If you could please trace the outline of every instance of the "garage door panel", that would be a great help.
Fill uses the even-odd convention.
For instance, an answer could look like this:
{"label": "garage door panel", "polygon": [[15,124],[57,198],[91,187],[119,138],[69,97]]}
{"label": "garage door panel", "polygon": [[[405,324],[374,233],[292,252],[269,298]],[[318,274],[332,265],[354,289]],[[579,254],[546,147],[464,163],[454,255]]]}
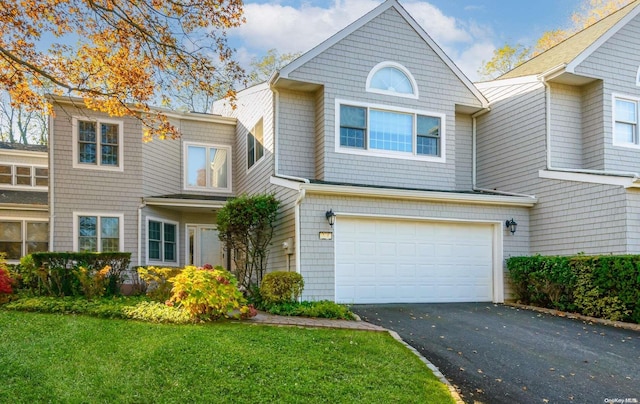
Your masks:
{"label": "garage door panel", "polygon": [[491,225],[464,224],[340,218],[336,226],[336,300],[340,302],[353,303],[491,301],[493,296],[493,230]]}

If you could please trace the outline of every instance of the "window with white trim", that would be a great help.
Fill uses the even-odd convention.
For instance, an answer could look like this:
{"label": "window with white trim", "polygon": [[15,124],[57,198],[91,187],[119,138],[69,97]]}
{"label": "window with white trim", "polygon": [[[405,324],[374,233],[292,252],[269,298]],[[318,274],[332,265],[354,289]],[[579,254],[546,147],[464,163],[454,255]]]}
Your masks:
{"label": "window with white trim", "polygon": [[0,186],[24,187],[43,188],[49,187],[48,186],[49,169],[45,166],[18,165],[6,164],[0,164]]}
{"label": "window with white trim", "polygon": [[376,93],[412,98],[418,98],[418,90],[415,80],[409,71],[403,66],[394,62],[387,61],[378,64],[371,70],[367,78],[366,85],[366,91]]}
{"label": "window with white trim", "polygon": [[122,170],[123,146],[123,124],[121,121],[101,120],[93,120],[78,118],[73,118],[73,132],[74,164],[74,168],[95,168],[107,170]]}
{"label": "window with white trim", "polygon": [[23,256],[36,252],[48,251],[49,229],[48,222],[44,221],[16,220],[7,219],[5,220],[0,220],[0,252],[6,253],[6,260],[18,260]]}
{"label": "window with white trim", "polygon": [[613,143],[619,145],[639,145],[638,130],[638,100],[616,97],[614,97],[614,118]]}
{"label": "window with white trim", "polygon": [[177,223],[173,222],[154,219],[147,219],[148,247],[148,261],[152,262],[177,263],[178,260],[177,255],[178,247],[177,243],[178,237],[178,227]]}
{"label": "window with white trim", "polygon": [[338,109],[339,133],[339,146],[343,151],[356,150],[387,153],[396,153],[400,156],[405,155],[412,155],[418,157],[442,157],[442,130],[444,114],[431,114],[406,111],[396,111],[375,107],[340,104]]}
{"label": "window with white trim", "polygon": [[123,234],[122,227],[122,215],[98,214],[94,215],[90,214],[74,214],[76,239],[75,242],[75,250],[82,252],[116,252],[121,251]]}
{"label": "window with white trim", "polygon": [[231,146],[225,146],[191,143],[185,142],[184,149],[184,157],[185,189],[194,190],[222,191],[227,192],[231,191]]}
{"label": "window with white trim", "polygon": [[263,119],[261,118],[247,135],[247,154],[248,168],[250,168],[258,162],[264,155],[264,147],[263,143],[264,139],[263,132]]}

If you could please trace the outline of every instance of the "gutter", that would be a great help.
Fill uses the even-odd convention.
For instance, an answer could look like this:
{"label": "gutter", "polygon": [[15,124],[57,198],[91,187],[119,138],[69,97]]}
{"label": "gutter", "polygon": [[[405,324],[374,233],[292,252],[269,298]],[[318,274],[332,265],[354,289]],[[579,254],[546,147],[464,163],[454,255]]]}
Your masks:
{"label": "gutter", "polygon": [[137,249],[137,265],[140,266],[142,265],[141,261],[142,257],[141,253],[142,247],[142,233],[141,235],[142,227],[142,210],[146,205],[147,204],[143,201],[138,207],[138,222]]}
{"label": "gutter", "polygon": [[55,222],[55,207],[54,188],[55,190],[54,181],[54,173],[55,171],[53,166],[54,158],[54,120],[51,114],[49,114],[48,149],[49,181],[48,183],[49,199],[49,251],[55,251],[54,246]]}

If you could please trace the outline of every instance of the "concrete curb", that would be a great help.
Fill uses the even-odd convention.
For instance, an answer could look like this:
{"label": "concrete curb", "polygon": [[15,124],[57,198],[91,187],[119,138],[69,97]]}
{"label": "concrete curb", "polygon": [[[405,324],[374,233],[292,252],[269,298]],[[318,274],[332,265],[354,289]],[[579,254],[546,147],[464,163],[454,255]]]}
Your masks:
{"label": "concrete curb", "polygon": [[603,325],[635,331],[640,331],[640,324],[636,324],[609,320],[586,316],[581,314],[565,312],[553,309],[544,308],[516,303],[510,302],[505,302],[504,305],[521,309],[533,311],[571,319],[575,319]]}

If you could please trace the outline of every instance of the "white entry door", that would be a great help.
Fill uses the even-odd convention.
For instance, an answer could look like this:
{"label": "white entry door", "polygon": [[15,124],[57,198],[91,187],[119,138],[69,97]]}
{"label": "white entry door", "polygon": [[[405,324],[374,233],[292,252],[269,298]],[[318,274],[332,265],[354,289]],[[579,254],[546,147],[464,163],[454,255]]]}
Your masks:
{"label": "white entry door", "polygon": [[342,303],[460,302],[493,301],[493,226],[488,224],[429,222],[402,220],[351,218],[339,218],[335,226],[336,265],[335,269],[336,301]]}
{"label": "white entry door", "polygon": [[200,267],[206,264],[214,266],[219,266],[226,267],[224,252],[222,243],[218,237],[218,232],[215,226],[207,225],[187,225],[187,230],[186,257],[187,265],[192,265]]}

